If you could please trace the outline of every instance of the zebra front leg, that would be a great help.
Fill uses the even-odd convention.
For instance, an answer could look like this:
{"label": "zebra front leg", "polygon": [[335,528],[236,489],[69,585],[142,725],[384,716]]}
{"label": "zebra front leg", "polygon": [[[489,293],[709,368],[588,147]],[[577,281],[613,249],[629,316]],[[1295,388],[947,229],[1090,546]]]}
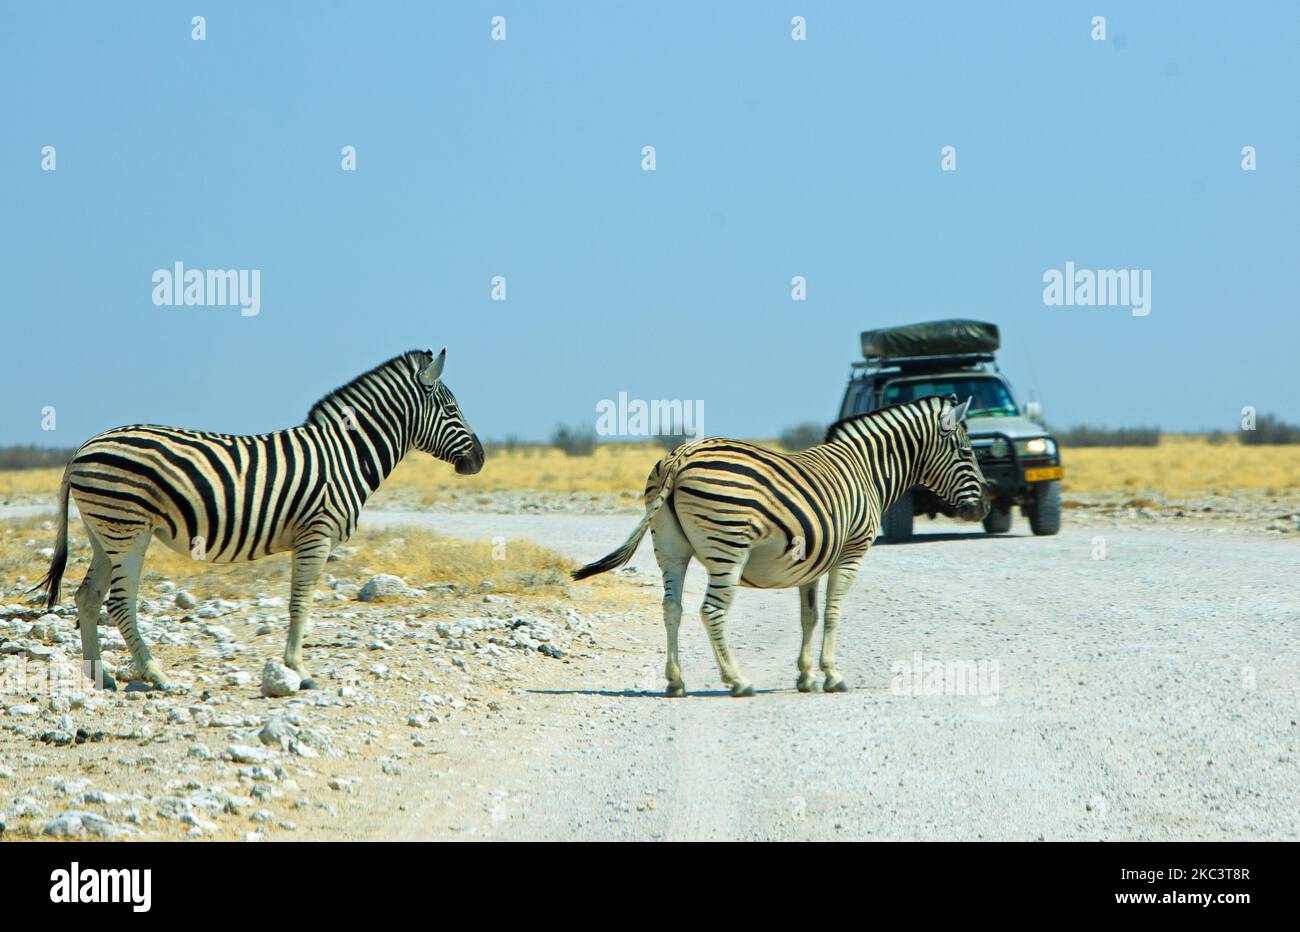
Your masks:
{"label": "zebra front leg", "polygon": [[739,563],[717,572],[710,571],[710,579],[701,611],[701,617],[708,632],[723,681],[730,686],[731,695],[735,697],[746,697],[754,695],[754,689],[747,679],[741,674],[732,656],[725,634],[725,625],[728,611],[743,569],[743,563]]}
{"label": "zebra front leg", "polygon": [[137,625],[137,602],[139,578],[150,539],[150,532],[146,530],[129,543],[126,550],[115,553],[109,552],[111,581],[106,610],[121,634],[131,654],[135,668],[141,679],[160,689],[169,689],[169,684],[139,632]]}
{"label": "zebra front leg", "polygon": [[802,633],[801,647],[798,662],[799,677],[796,685],[799,692],[809,692],[815,687],[815,678],[812,672],[812,641],[818,618],[817,613],[817,580],[799,588],[800,610],[800,618]]}
{"label": "zebra front leg", "polygon": [[846,558],[828,572],[828,576],[820,667],[825,676],[823,687],[824,692],[844,692],[849,688],[835,668],[836,629],[839,621],[842,602],[860,566],[862,553]]}
{"label": "zebra front leg", "polygon": [[318,580],[331,548],[331,541],[326,535],[315,534],[298,541],[293,555],[290,608],[290,623],[284,658],[284,663],[302,677],[302,688],[312,688],[316,685],[310,678],[301,658],[302,646],[311,603]]}

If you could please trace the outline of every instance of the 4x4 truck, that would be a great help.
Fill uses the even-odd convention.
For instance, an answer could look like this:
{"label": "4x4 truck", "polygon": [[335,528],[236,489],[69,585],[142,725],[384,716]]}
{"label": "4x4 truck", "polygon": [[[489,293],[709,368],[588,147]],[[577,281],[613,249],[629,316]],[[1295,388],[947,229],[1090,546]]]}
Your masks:
{"label": "4x4 truck", "polygon": [[[844,417],[931,395],[956,395],[960,401],[971,398],[967,424],[972,445],[994,500],[983,525],[988,533],[1006,533],[1011,527],[1014,507],[1019,506],[1035,535],[1053,535],[1059,531],[1061,518],[1060,483],[1063,473],[1057,444],[1043,424],[1041,410],[1035,402],[1021,406],[1008,380],[998,370],[994,356],[1001,343],[996,324],[968,320],[947,320],[862,332],[863,361],[854,363],[839,415]],[[915,485],[883,516],[881,533],[888,544],[911,539],[914,515],[953,515],[952,509],[925,488]]]}

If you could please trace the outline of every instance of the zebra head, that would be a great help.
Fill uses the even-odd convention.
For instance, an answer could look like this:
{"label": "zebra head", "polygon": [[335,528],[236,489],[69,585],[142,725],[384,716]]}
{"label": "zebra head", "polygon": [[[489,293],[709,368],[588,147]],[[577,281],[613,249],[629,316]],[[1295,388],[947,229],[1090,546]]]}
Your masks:
{"label": "zebra head", "polygon": [[481,470],[485,457],[482,445],[466,421],[453,395],[441,378],[447,352],[445,348],[435,358],[430,350],[415,354],[417,367],[416,382],[420,390],[412,437],[415,448],[453,465],[459,475],[473,475]]}
{"label": "zebra head", "polygon": [[981,521],[989,512],[989,503],[985,495],[986,483],[972,449],[965,423],[970,399],[958,405],[956,395],[941,400],[937,410],[938,429],[935,435],[935,455],[926,458],[920,482],[956,510],[957,516],[966,521]]}

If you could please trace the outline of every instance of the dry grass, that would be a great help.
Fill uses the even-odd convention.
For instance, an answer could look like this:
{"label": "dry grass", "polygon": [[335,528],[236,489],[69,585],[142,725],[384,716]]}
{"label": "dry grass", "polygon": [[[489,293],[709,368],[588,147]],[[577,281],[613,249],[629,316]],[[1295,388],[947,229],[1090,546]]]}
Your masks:
{"label": "dry grass", "polygon": [[[359,583],[377,572],[398,575],[416,588],[428,583],[452,584],[476,590],[486,581],[496,593],[566,598],[569,593],[568,571],[574,566],[559,555],[527,541],[509,541],[501,546],[440,536],[418,528],[360,531],[341,553],[341,558],[327,563],[326,572]],[[153,542],[148,553],[143,576],[146,582],[167,578],[200,598],[247,598],[251,593],[288,596],[290,561],[286,553],[249,563],[223,565],[198,563]],[[56,531],[51,520],[32,518],[6,521],[0,528],[0,582],[11,585],[21,580],[24,588],[32,587],[48,570],[50,558],[37,555],[39,549],[53,546]],[[88,567],[90,552],[83,527],[76,520],[70,523],[69,562],[63,580],[65,600],[77,588]],[[626,586],[611,577],[592,582],[609,587]]]}
{"label": "dry grass", "polygon": [[1246,446],[1233,442],[1215,445],[1198,436],[1164,435],[1158,447],[1094,448],[1064,448],[1062,456],[1066,471],[1063,488],[1064,492],[1122,492],[1142,490],[1173,494],[1224,493],[1239,490],[1251,490],[1280,495],[1300,488],[1300,445]]}
{"label": "dry grass", "polygon": [[374,500],[382,502],[381,496],[393,496],[433,507],[449,492],[464,495],[480,492],[611,493],[630,502],[640,502],[646,480],[653,466],[667,452],[656,444],[601,444],[590,457],[571,457],[552,447],[527,447],[508,452],[499,449],[489,451],[484,470],[474,477],[457,476],[447,465],[420,454],[409,455],[389,478]]}
{"label": "dry grass", "polygon": [[40,497],[53,497],[57,492],[63,473],[63,468],[47,468],[0,471],[0,503],[17,498],[22,499]]}

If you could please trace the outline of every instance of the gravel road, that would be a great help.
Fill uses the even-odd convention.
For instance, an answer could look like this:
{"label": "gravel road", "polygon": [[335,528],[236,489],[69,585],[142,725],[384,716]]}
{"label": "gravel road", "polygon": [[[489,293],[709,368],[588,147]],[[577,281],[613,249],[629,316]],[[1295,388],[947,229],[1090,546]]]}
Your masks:
{"label": "gravel road", "polygon": [[[659,579],[647,538],[625,578],[646,584],[645,598],[611,606],[583,656],[534,664],[508,681],[492,715],[462,713],[438,738],[436,753],[405,755],[328,826],[302,829],[306,837],[574,839],[1297,839],[1300,835],[1299,598],[1294,575],[1300,560],[1300,538],[1176,520],[1083,525],[1078,514],[1057,538],[1031,538],[1020,521],[1011,536],[987,537],[959,524],[935,522],[911,545],[874,548],[848,598],[840,631],[838,667],[853,689],[844,695],[800,694],[793,689],[799,633],[795,592],[741,590],[728,629],[739,662],[759,694],[735,700],[724,691],[697,616],[704,574],[694,565],[688,580],[681,650],[687,698],[662,697],[663,636],[657,613]],[[468,539],[528,538],[583,563],[614,549],[636,521],[630,514],[374,511],[362,517],[369,528],[417,525]],[[0,506],[0,518],[42,513],[47,505]],[[389,753],[366,738],[356,754]],[[413,702],[418,686],[398,693]]]}
{"label": "gravel road", "polygon": [[[853,688],[846,695],[800,694],[793,689],[799,629],[794,591],[741,591],[728,626],[740,665],[759,691],[752,699],[733,699],[724,692],[696,612],[704,578],[697,564],[689,576],[681,653],[688,697],[662,698],[662,629],[645,621],[602,635],[613,645],[605,665],[533,689],[511,732],[469,770],[468,779],[501,788],[466,829],[479,837],[534,839],[1295,839],[1300,836],[1297,701],[1300,601],[1294,579],[1300,543],[1205,528],[1116,529],[1068,526],[1058,537],[1035,539],[1018,526],[1010,536],[988,537],[936,521],[913,544],[873,549],[848,599],[840,629],[839,668]],[[371,512],[368,525],[421,523],[458,537],[527,537],[583,562],[610,551],[632,527],[629,516],[423,514]],[[443,827],[422,822],[417,809],[381,828],[378,837],[443,837]],[[636,579],[659,585],[648,537],[634,560]]]}

